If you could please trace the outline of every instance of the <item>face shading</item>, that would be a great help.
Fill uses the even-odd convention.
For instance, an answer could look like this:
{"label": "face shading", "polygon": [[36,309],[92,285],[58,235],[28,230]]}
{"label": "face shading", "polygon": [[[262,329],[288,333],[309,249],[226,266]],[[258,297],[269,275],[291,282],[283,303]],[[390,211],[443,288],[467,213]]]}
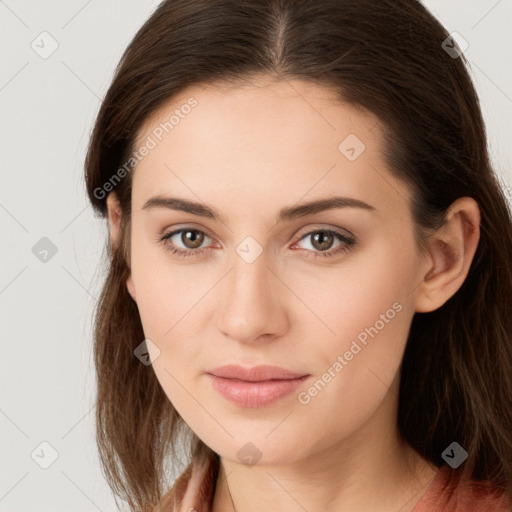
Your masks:
{"label": "face shading", "polygon": [[[269,464],[291,462],[351,441],[355,456],[358,439],[395,432],[399,369],[415,307],[415,288],[426,271],[415,244],[407,188],[387,172],[382,154],[383,133],[376,117],[335,100],[332,91],[297,80],[289,82],[260,82],[226,89],[215,85],[188,88],[149,118],[139,132],[136,147],[154,141],[133,172],[131,243],[131,275],[126,285],[137,303],[146,338],[151,340],[152,366],[166,395],[191,429],[214,451],[233,461],[248,456]],[[305,377],[277,399],[276,384],[258,388],[231,381],[221,394],[208,373],[228,363],[250,368],[261,365],[275,365]],[[165,124],[177,109],[181,113],[171,128]],[[198,101],[193,109],[180,110],[191,97]]]}

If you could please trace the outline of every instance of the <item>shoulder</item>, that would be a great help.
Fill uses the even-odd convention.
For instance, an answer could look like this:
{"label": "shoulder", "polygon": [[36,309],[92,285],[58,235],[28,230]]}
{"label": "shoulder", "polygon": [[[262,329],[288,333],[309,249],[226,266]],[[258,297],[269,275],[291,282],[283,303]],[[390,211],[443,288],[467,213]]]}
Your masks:
{"label": "shoulder", "polygon": [[501,490],[490,483],[474,480],[465,480],[457,481],[455,470],[445,465],[440,468],[429,488],[413,512],[512,512],[512,500]]}
{"label": "shoulder", "polygon": [[459,502],[461,502],[460,509],[470,512],[512,512],[512,501],[503,491],[489,483],[471,480],[467,485],[461,487]]}

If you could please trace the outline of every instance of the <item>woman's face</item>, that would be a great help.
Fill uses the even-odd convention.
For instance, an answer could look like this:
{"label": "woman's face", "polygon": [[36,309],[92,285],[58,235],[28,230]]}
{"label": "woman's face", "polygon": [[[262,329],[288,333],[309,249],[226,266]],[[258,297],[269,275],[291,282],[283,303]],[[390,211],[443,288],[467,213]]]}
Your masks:
{"label": "woman's face", "polygon": [[[140,159],[133,175],[131,242],[131,275],[126,284],[137,303],[155,374],[169,399],[191,429],[218,454],[232,460],[280,463],[295,461],[344,442],[395,427],[399,369],[415,307],[416,288],[431,265],[416,252],[407,189],[387,172],[381,152],[381,131],[376,117],[335,101],[333,94],[317,85],[295,80],[289,82],[261,83],[228,89],[215,86],[189,88],[149,119],[139,132],[136,146]],[[277,386],[226,381],[228,396],[218,392],[208,373],[225,364],[250,368],[261,365],[274,365],[308,377],[288,384],[294,390],[276,399]],[[309,203],[342,197],[357,204],[306,207]],[[197,204],[193,212],[171,207],[171,198]],[[156,202],[147,203],[156,196],[169,199],[169,207]],[[173,246],[185,255],[172,253]]]}

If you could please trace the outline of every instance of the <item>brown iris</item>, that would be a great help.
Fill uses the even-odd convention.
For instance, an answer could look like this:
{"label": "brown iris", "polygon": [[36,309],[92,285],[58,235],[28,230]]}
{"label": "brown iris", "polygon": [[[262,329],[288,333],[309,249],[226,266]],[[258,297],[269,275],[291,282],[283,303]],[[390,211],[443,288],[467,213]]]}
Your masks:
{"label": "brown iris", "polygon": [[330,233],[318,232],[312,236],[313,240],[313,246],[319,250],[324,250],[329,249],[332,245],[333,240],[334,236]]}
{"label": "brown iris", "polygon": [[204,239],[204,234],[199,231],[191,230],[184,230],[181,236],[181,240],[187,248],[193,249],[199,247],[203,243]]}

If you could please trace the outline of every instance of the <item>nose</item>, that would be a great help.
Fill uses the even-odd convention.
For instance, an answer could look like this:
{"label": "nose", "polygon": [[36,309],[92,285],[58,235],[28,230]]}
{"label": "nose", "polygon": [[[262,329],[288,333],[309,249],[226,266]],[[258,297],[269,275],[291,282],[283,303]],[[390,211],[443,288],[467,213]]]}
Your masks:
{"label": "nose", "polygon": [[286,298],[283,291],[283,285],[269,266],[264,252],[254,261],[249,263],[235,254],[233,261],[233,267],[225,279],[227,283],[223,289],[224,297],[217,312],[217,329],[228,337],[241,343],[251,343],[274,339],[282,335],[288,327],[288,317],[285,304]]}

